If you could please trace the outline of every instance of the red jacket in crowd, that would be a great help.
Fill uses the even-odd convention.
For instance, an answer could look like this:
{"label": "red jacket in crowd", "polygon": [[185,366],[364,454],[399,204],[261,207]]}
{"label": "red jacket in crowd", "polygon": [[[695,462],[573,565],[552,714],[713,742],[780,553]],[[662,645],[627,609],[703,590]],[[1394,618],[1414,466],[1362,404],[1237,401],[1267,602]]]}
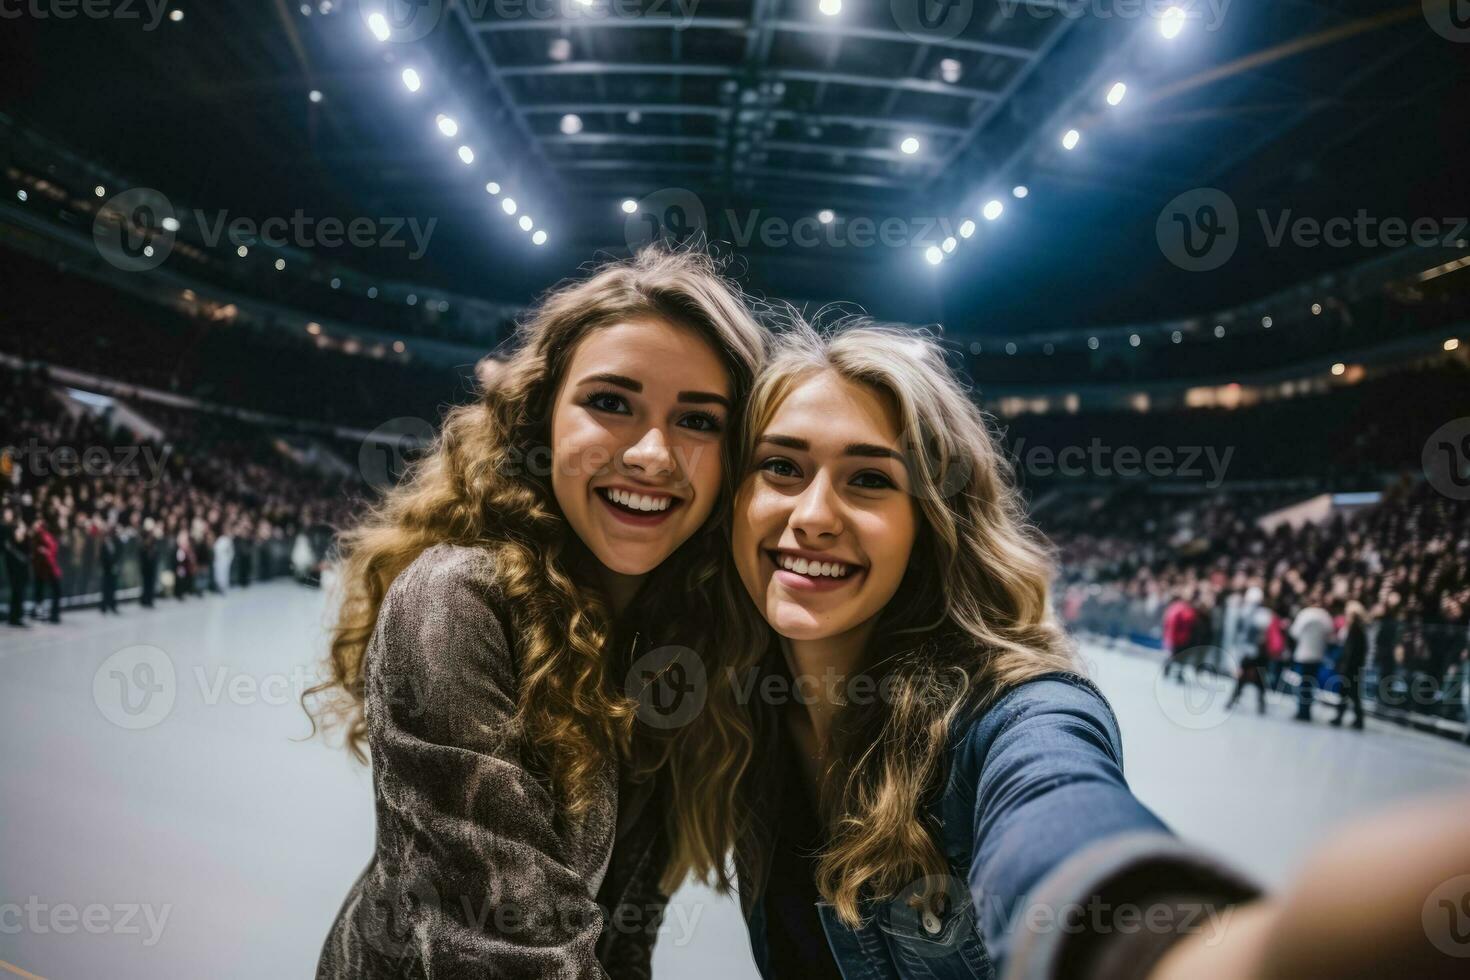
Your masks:
{"label": "red jacket in crowd", "polygon": [[1181,599],[1173,602],[1165,611],[1163,623],[1163,639],[1166,650],[1172,653],[1189,647],[1198,616],[1197,612],[1191,604]]}
{"label": "red jacket in crowd", "polygon": [[33,531],[32,544],[32,568],[35,575],[42,580],[60,580],[62,572],[59,563],[59,545],[56,539],[43,524],[37,523]]}

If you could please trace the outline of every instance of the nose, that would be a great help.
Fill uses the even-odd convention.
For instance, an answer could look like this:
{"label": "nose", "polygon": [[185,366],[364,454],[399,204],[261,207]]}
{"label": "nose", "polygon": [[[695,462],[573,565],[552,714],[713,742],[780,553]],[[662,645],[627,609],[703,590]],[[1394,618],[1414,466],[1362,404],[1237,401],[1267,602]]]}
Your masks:
{"label": "nose", "polygon": [[831,480],[826,474],[819,472],[797,498],[789,523],[798,536],[816,539],[836,536],[842,533],[844,527],[840,511],[840,503]]}
{"label": "nose", "polygon": [[656,426],[649,429],[637,443],[627,449],[622,456],[624,466],[648,477],[669,475],[675,473],[675,460],[669,444],[662,429]]}

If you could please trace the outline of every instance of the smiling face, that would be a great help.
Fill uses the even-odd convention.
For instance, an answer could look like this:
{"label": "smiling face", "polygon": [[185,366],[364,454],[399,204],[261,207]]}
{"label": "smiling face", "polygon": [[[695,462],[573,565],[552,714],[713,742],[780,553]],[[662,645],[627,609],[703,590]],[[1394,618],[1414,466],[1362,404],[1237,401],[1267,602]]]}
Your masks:
{"label": "smiling face", "polygon": [[851,382],[830,371],[821,371],[796,384],[755,439],[754,467],[737,494],[732,545],[737,571],[760,611],[777,633],[789,639],[810,641],[835,638],[869,626],[893,597],[902,581],[916,540],[919,517],[900,450],[898,418],[888,398],[869,387]]}
{"label": "smiling face", "polygon": [[551,422],[553,493],[571,527],[603,566],[618,574],[637,576],[651,572],[702,526],[718,498],[722,479],[722,439],[730,409],[731,381],[715,350],[693,330],[657,320],[640,320],[594,329],[580,340],[570,359],[555,398]]}

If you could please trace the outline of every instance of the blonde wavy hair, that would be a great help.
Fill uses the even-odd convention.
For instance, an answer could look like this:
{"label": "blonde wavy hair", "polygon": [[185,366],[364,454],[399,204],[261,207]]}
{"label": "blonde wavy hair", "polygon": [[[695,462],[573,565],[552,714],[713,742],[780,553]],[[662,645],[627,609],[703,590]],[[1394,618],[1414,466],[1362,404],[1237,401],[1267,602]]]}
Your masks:
{"label": "blonde wavy hair", "polygon": [[[669,251],[655,245],[550,291],[518,331],[516,348],[473,402],[449,409],[432,444],[397,485],[340,541],[343,600],[331,634],[327,680],[308,692],[313,721],[345,730],[347,745],[364,762],[363,661],[385,594],[396,577],[426,549],[442,541],[483,548],[491,554],[521,665],[518,716],[566,814],[574,820],[586,814],[599,768],[610,759],[648,773],[669,762],[696,775],[680,781],[691,793],[713,792],[698,771],[708,757],[740,757],[749,747],[725,743],[719,735],[744,736],[738,729],[720,725],[702,746],[672,746],[672,739],[632,738],[638,703],[621,690],[618,657],[608,648],[615,629],[608,605],[598,592],[569,574],[581,546],[557,505],[549,477],[522,463],[550,443],[551,410],[567,366],[580,339],[598,328],[637,319],[661,320],[693,330],[710,343],[729,373],[734,405],[741,406],[764,359],[767,335],[752,317],[741,292],[708,254],[696,249]],[[657,569],[636,603],[638,622],[658,624],[660,639],[692,636],[715,616],[726,595],[714,585],[727,555],[729,501],[742,430],[737,412],[727,428],[722,451],[725,479],[720,500],[707,524]],[[701,827],[699,815],[718,811],[712,803],[681,819],[695,852],[722,829]]]}
{"label": "blonde wavy hair", "polygon": [[[748,402],[742,465],[748,473],[755,442],[784,400],[810,377],[827,371],[881,393],[896,411],[920,527],[909,569],[879,619],[863,668],[891,693],[874,706],[843,705],[833,721],[833,761],[822,779],[819,810],[830,840],[817,860],[816,886],[846,924],[857,926],[862,901],[890,899],[915,880],[951,874],[935,828],[925,825],[925,803],[942,791],[952,724],[1008,688],[1051,671],[1079,669],[1072,648],[1054,617],[1049,596],[1053,570],[1049,547],[1028,523],[1009,463],[1000,450],[990,422],[946,363],[943,347],[924,333],[849,319],[825,335],[798,320],[783,333]],[[738,873],[763,882],[767,857],[758,846],[768,790],[762,759],[777,743],[778,712],[755,699],[746,712],[758,749],[743,773],[741,843],[736,844]],[[758,654],[768,667],[775,665],[769,630]]]}

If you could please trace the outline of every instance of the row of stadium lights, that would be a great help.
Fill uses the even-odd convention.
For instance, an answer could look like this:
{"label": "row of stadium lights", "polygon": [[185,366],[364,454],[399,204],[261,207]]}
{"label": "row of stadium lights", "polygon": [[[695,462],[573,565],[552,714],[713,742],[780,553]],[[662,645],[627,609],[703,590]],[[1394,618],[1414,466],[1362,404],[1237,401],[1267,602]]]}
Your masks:
{"label": "row of stadium lights", "polygon": [[[1162,38],[1172,40],[1178,37],[1186,24],[1186,13],[1182,7],[1172,5],[1160,14],[1157,25]],[[938,265],[957,249],[959,241],[951,235],[939,246],[930,246],[925,252],[925,259],[932,265]],[[1120,80],[1110,86],[1104,97],[1108,107],[1120,106],[1129,91],[1126,83]],[[985,220],[996,221],[1004,211],[1004,203],[998,198],[992,198],[983,205],[981,212]],[[1070,127],[1060,136],[1060,145],[1067,151],[1075,150],[1081,141],[1082,135],[1078,128]],[[920,142],[916,136],[907,136],[900,145],[901,152],[914,155],[920,148]],[[841,0],[820,0],[821,12],[835,15],[841,8]],[[959,227],[960,239],[972,238],[976,228],[975,222],[967,219]],[[1019,185],[1012,191],[1014,198],[1021,199],[1027,197],[1027,187]],[[1141,342],[1141,338],[1135,334],[1130,336],[1130,344],[1136,348]],[[1097,350],[1097,337],[1089,338],[1089,347]],[[1217,327],[1217,336],[1223,336],[1223,327]]]}
{"label": "row of stadium lights", "polygon": [[[502,195],[502,185],[492,180],[485,185],[486,192],[493,197],[499,198],[501,210],[508,216],[516,216],[520,209],[516,200],[508,194]],[[533,219],[522,212],[517,219],[517,224],[522,231],[530,233],[533,245],[542,246],[549,240],[547,230],[536,228]],[[391,36],[391,29],[385,15],[375,12],[368,17],[367,22],[370,31],[379,42],[387,42]],[[452,116],[442,112],[435,116],[436,128],[445,139],[455,139],[460,133],[460,125]],[[402,69],[400,76],[402,83],[410,93],[418,94],[424,86],[424,79],[418,70],[410,66]],[[457,157],[466,166],[474,165],[476,158],[475,150],[467,143],[461,143],[457,149]]]}

